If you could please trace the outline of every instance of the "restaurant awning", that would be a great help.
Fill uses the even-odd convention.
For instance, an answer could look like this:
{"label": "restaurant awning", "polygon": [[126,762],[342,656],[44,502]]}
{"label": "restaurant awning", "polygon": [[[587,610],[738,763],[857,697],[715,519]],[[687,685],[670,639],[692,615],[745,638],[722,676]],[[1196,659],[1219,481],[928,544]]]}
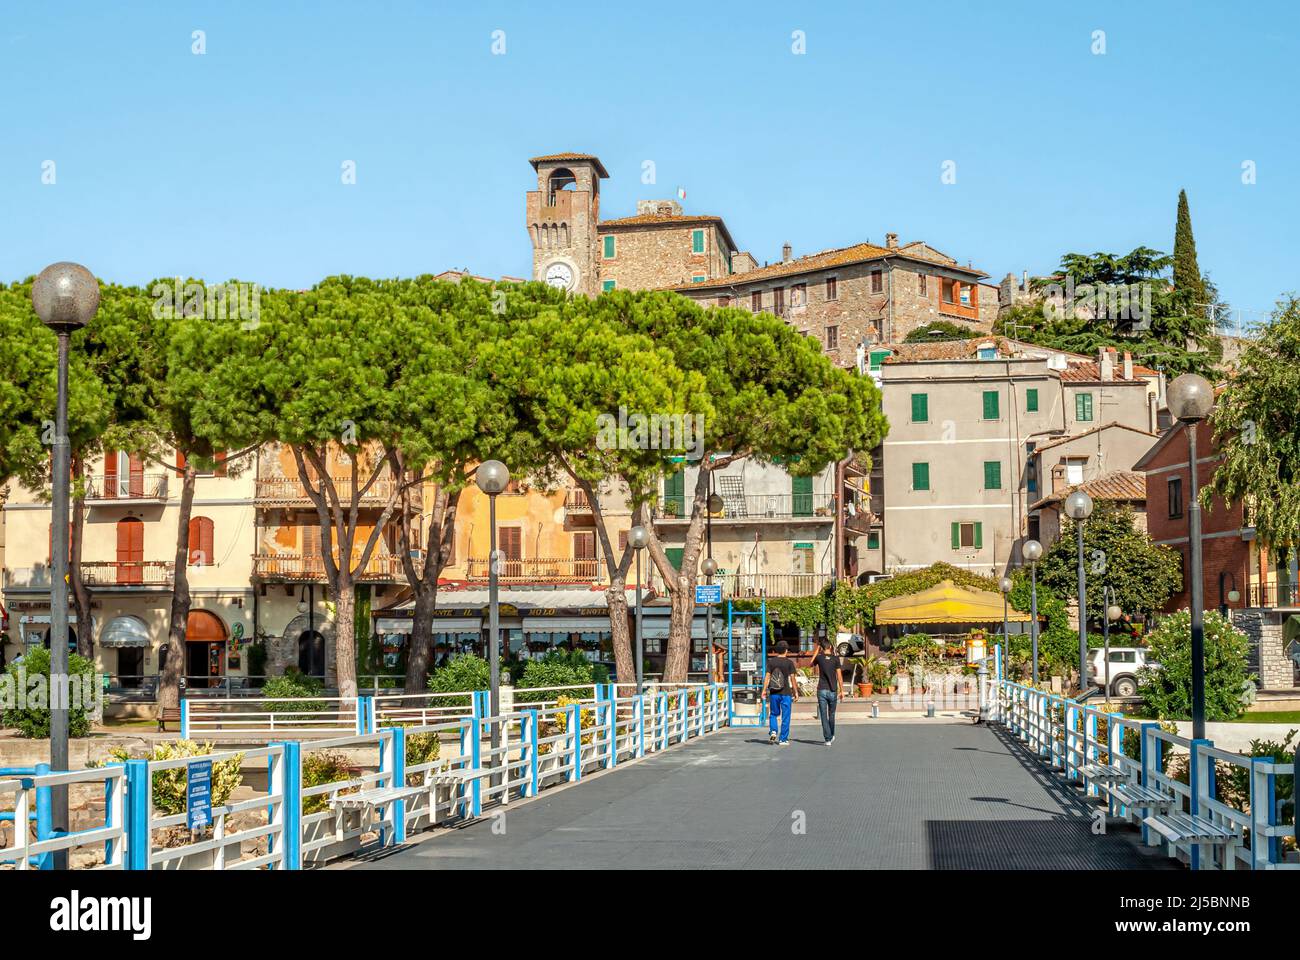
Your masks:
{"label": "restaurant awning", "polygon": [[133,647],[148,648],[152,645],[148,626],[138,617],[128,615],[117,617],[109,621],[102,630],[99,640],[99,646],[113,648],[129,648]]}
{"label": "restaurant awning", "polygon": [[608,615],[595,617],[539,617],[525,616],[522,620],[522,629],[527,632],[609,632],[611,624]]}
{"label": "restaurant awning", "polygon": [[[945,580],[934,586],[914,594],[890,598],[878,604],[875,610],[875,622],[879,625],[925,623],[993,623],[1003,621],[1003,597],[997,593],[969,589],[956,586],[951,580]],[[1029,622],[1030,615],[1007,607],[1007,619],[1012,622]]]}

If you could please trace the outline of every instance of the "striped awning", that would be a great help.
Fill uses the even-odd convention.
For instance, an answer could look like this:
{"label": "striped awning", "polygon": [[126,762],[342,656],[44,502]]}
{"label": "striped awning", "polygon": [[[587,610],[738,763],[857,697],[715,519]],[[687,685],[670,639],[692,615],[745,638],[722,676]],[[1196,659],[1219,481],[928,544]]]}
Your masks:
{"label": "striped awning", "polygon": [[134,647],[149,648],[152,644],[148,626],[138,617],[128,615],[114,618],[105,625],[99,639],[100,646],[111,648],[129,648]]}

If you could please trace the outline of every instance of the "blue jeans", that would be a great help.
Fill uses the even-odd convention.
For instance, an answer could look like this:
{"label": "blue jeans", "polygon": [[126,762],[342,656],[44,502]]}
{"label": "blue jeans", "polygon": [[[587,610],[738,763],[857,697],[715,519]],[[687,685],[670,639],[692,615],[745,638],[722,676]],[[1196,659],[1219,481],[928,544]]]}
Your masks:
{"label": "blue jeans", "polygon": [[770,694],[769,699],[770,718],[769,727],[771,733],[777,733],[780,741],[784,742],[788,741],[791,721],[792,705],[792,699],[790,695]]}
{"label": "blue jeans", "polygon": [[834,737],[835,731],[835,713],[838,699],[835,691],[827,690],[819,690],[817,695],[819,703],[819,715],[824,739],[828,741]]}

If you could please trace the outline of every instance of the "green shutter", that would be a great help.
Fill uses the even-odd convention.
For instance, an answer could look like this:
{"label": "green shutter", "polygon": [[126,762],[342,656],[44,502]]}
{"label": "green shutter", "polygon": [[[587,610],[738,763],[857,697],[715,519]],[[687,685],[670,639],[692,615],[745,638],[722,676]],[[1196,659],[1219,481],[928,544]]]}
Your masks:
{"label": "green shutter", "polygon": [[997,490],[1002,488],[1001,480],[1000,461],[988,461],[984,463],[984,488],[987,490]]}
{"label": "green shutter", "polygon": [[684,515],[685,500],[684,491],[684,472],[679,470],[665,477],[664,486],[664,506],[666,515],[680,517]]}
{"label": "green shutter", "polygon": [[1076,395],[1076,420],[1083,422],[1091,421],[1093,418],[1093,397],[1091,393],[1081,393]]}
{"label": "green shutter", "polygon": [[615,258],[616,242],[614,235],[608,235],[603,238],[604,251],[603,249],[603,255],[605,259],[611,259]]}
{"label": "green shutter", "polygon": [[930,488],[929,477],[929,466],[928,462],[916,462],[912,464],[912,484],[913,490],[920,491],[928,491]]}
{"label": "green shutter", "polygon": [[976,522],[974,525],[974,545],[977,549],[982,548],[982,522]]}
{"label": "green shutter", "polygon": [[692,231],[692,252],[696,254],[700,254],[705,252],[705,233],[703,229],[696,229]]}
{"label": "green shutter", "polygon": [[954,550],[960,549],[960,522],[951,522],[951,543]]}
{"label": "green shutter", "polygon": [[615,289],[615,281],[611,279],[602,281],[602,291],[609,291]]}
{"label": "green shutter", "polygon": [[915,393],[911,395],[911,421],[914,423],[922,423],[928,421],[928,394],[922,393]]}
{"label": "green shutter", "polygon": [[678,547],[665,548],[665,553],[669,562],[675,569],[680,570],[682,566],[684,548]]}
{"label": "green shutter", "polygon": [[867,548],[870,550],[875,550],[879,549],[880,543],[878,532],[873,531],[868,534],[867,543]]}
{"label": "green shutter", "polygon": [[881,368],[882,361],[890,355],[890,351],[886,350],[871,351],[869,362],[869,369],[874,371]]}
{"label": "green shutter", "polygon": [[1038,391],[1036,388],[1026,389],[1026,412],[1037,412],[1039,408],[1038,403]]}
{"label": "green shutter", "polygon": [[792,505],[792,515],[798,517],[811,516],[813,512],[813,498],[812,477],[791,477]]}
{"label": "green shutter", "polygon": [[983,391],[983,418],[986,420],[998,420],[1000,417],[999,404],[999,395],[997,391]]}

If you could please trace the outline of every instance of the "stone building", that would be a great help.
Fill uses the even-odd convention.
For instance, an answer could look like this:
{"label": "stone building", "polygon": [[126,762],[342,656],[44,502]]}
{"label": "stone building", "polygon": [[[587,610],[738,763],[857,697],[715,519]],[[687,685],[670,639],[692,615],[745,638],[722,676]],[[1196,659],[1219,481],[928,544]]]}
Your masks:
{"label": "stone building", "polygon": [[[1019,562],[1019,543],[1040,533],[1037,516],[1044,493],[1045,472],[1056,468],[1050,445],[1072,437],[1078,442],[1078,472],[1062,473],[1074,483],[1132,465],[1130,443],[1111,439],[1134,434],[1153,435],[1160,374],[1104,353],[1094,359],[993,336],[959,341],[895,345],[879,365],[884,410],[891,428],[880,452],[881,481],[872,485],[871,495],[884,497],[878,529],[882,550],[878,573],[904,572],[940,561],[996,576]],[[1094,429],[1103,416],[1108,429]]]}

